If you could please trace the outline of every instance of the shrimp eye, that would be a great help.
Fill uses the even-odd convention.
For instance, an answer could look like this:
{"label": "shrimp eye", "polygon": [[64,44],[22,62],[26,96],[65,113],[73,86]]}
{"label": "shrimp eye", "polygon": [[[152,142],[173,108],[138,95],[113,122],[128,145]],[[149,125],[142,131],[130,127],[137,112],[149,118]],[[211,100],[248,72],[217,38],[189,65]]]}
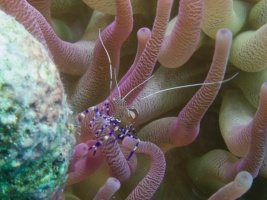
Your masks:
{"label": "shrimp eye", "polygon": [[138,117],[138,113],[137,110],[133,108],[129,108],[128,111],[129,117],[132,117],[130,118],[134,120]]}

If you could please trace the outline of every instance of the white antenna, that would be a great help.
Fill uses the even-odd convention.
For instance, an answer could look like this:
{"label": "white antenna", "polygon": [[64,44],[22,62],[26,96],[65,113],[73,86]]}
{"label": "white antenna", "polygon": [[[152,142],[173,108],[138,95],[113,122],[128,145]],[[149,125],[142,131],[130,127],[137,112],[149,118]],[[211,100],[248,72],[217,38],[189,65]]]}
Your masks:
{"label": "white antenna", "polygon": [[110,66],[109,65],[110,71],[110,93],[112,90],[112,77],[113,79],[112,74],[112,66],[110,57],[108,52],[105,46],[101,37],[101,29],[99,29],[99,38],[102,45],[107,55]]}
{"label": "white antenna", "polygon": [[114,68],[115,84],[116,83],[117,88],[119,96],[119,99],[121,99],[121,95],[119,86],[118,85],[116,74],[118,74],[116,72],[116,68]]}
{"label": "white antenna", "polygon": [[238,71],[236,74],[235,74],[231,77],[225,80],[216,82],[200,83],[188,85],[183,86],[179,86],[165,89],[161,90],[146,96],[140,99],[141,100],[147,98],[156,94],[161,93],[166,91],[170,91],[171,90],[184,88],[191,87],[206,85],[218,84],[227,82],[231,80],[236,77],[239,73]]}
{"label": "white antenna", "polygon": [[132,92],[140,86],[142,85],[152,78],[154,75],[151,76],[147,79],[132,89],[122,98],[123,100]]}

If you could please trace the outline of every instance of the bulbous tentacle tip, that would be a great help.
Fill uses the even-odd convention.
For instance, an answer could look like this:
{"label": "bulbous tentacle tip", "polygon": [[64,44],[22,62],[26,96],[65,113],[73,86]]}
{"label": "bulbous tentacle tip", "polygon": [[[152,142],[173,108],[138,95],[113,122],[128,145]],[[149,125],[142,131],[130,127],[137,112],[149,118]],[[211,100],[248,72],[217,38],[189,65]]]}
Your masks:
{"label": "bulbous tentacle tip", "polygon": [[121,185],[119,180],[115,178],[111,177],[107,179],[106,184],[110,185],[110,187],[111,185],[113,189],[114,187],[114,190],[118,190],[119,189]]}
{"label": "bulbous tentacle tip", "polygon": [[74,149],[74,153],[73,154],[69,165],[68,172],[74,172],[75,170],[75,164],[83,157],[88,153],[88,145],[84,143],[79,143],[81,144],[76,145]]}
{"label": "bulbous tentacle tip", "polygon": [[87,153],[88,151],[88,145],[84,143],[81,143],[75,146],[75,153],[78,155],[83,155]]}
{"label": "bulbous tentacle tip", "polygon": [[137,33],[137,37],[139,38],[147,41],[151,36],[151,32],[149,28],[143,27],[144,28],[140,28]]}
{"label": "bulbous tentacle tip", "polygon": [[216,40],[225,39],[232,40],[232,33],[229,29],[225,28],[222,28],[217,31]]}
{"label": "bulbous tentacle tip", "polygon": [[264,82],[261,87],[261,93],[265,94],[266,92],[267,94],[267,82]]}
{"label": "bulbous tentacle tip", "polygon": [[217,35],[219,34],[222,35],[231,35],[232,37],[232,32],[227,28],[222,28],[218,30]]}
{"label": "bulbous tentacle tip", "polygon": [[234,181],[237,185],[238,186],[241,188],[246,189],[248,190],[251,186],[253,182],[253,178],[251,174],[249,172],[245,171],[242,171],[238,173]]}
{"label": "bulbous tentacle tip", "polygon": [[249,190],[253,182],[253,178],[251,174],[249,172],[245,171],[242,171],[238,173],[233,181],[227,184],[222,188],[220,189],[209,198],[208,200],[221,200],[225,199],[232,200],[236,199],[240,197]]}
{"label": "bulbous tentacle tip", "polygon": [[116,178],[111,177],[109,178],[108,178],[104,185],[101,187],[94,198],[94,200],[110,199],[120,187],[121,184],[120,183]]}

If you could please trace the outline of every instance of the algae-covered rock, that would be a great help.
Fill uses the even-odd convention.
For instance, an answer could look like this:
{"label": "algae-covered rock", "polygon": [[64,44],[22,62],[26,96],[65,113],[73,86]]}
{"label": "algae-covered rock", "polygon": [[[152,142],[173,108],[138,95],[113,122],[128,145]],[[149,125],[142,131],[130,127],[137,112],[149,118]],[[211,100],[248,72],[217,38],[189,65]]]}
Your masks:
{"label": "algae-covered rock", "polygon": [[25,30],[23,26],[18,23],[12,18],[0,10],[0,199],[50,199],[61,188],[67,177],[66,173],[74,142],[71,129],[68,125],[68,121],[71,115],[71,111],[68,106],[58,72],[43,46]]}

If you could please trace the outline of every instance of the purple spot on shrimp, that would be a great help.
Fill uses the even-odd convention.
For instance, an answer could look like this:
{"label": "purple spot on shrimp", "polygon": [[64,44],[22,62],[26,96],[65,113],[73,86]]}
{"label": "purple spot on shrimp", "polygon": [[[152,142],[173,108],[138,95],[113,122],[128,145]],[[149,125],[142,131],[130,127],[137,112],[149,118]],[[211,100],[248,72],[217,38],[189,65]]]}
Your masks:
{"label": "purple spot on shrimp", "polygon": [[109,135],[112,135],[114,132],[114,130],[111,130],[109,133]]}

